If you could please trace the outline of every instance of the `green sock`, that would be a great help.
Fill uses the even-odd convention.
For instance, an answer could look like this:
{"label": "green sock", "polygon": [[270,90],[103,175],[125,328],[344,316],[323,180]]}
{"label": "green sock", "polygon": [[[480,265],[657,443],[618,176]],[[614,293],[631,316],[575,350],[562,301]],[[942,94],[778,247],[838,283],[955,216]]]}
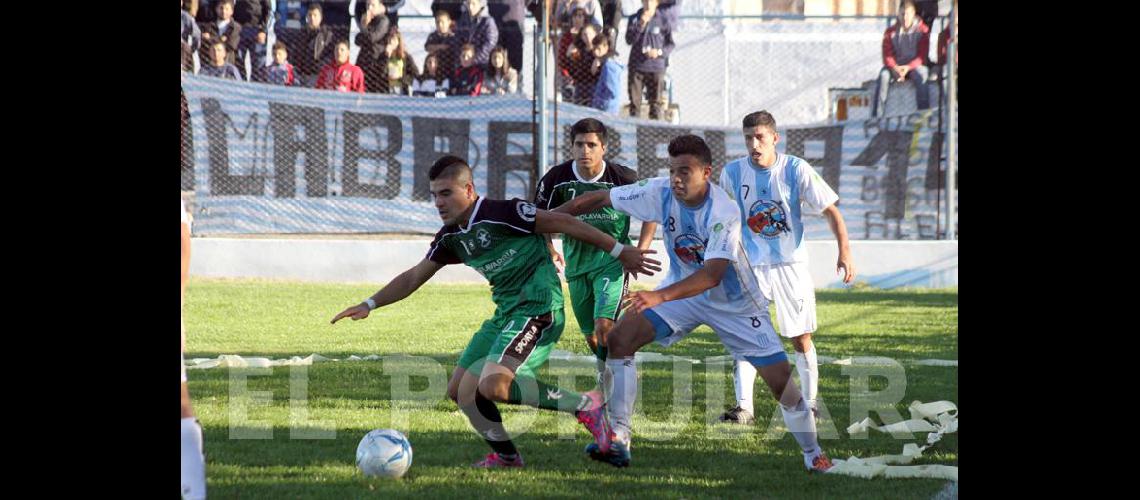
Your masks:
{"label": "green sock", "polygon": [[[509,390],[509,404],[522,404],[538,408],[571,413],[575,412],[589,404],[589,399],[578,393],[547,384],[532,377],[518,376],[512,383]],[[526,395],[521,387],[527,387]],[[537,388],[537,394],[530,393]]]}

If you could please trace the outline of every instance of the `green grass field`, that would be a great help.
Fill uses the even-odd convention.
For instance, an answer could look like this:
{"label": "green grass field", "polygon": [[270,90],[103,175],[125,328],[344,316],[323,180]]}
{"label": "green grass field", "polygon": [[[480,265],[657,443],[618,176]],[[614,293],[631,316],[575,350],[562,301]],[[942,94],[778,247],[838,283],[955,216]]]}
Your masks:
{"label": "green grass field", "polygon": [[[189,370],[192,403],[204,429],[209,494],[213,498],[356,498],[368,496],[484,497],[496,496],[730,498],[931,498],[946,481],[921,479],[871,480],[807,473],[792,435],[769,436],[783,426],[768,425],[780,413],[761,380],[756,387],[757,426],[747,427],[711,423],[733,400],[731,364],[688,364],[688,377],[672,363],[645,363],[639,367],[642,383],[631,468],[619,469],[590,460],[581,450],[593,439],[569,415],[501,405],[508,430],[523,431],[515,440],[528,465],[524,470],[476,470],[469,466],[489,451],[454,404],[444,396],[445,382],[469,337],[493,311],[487,286],[428,285],[402,302],[374,312],[366,321],[328,324],[337,312],[374,292],[376,285],[337,285],[193,279],[187,289],[185,309],[187,359],[231,354],[279,358],[317,353],[334,358],[370,354],[427,357],[431,360],[389,357],[382,361],[318,363],[306,368]],[[819,323],[816,344],[821,357],[882,356],[898,359],[905,368],[905,395],[893,407],[906,419],[911,400],[957,402],[957,367],[914,366],[906,361],[926,358],[957,359],[958,293],[956,288],[937,290],[818,290]],[[820,392],[834,422],[825,420],[821,429],[822,445],[832,458],[900,453],[907,442],[873,431],[864,439],[851,439],[844,430],[852,421],[852,378],[843,366],[822,364]],[[407,434],[414,448],[414,465],[403,480],[367,479],[354,466],[356,442],[373,428],[396,428]],[[645,350],[699,359],[727,354],[711,330],[703,327],[672,348],[649,347]],[[593,364],[554,362],[542,377],[584,391],[594,387]],[[914,464],[957,464],[957,435],[952,433]],[[584,355],[588,350],[568,307],[566,328],[557,349]],[[410,378],[410,390],[429,390],[423,398],[393,397],[393,382],[413,366],[426,368],[425,376]],[[307,397],[307,417],[294,421],[291,388],[294,404]],[[888,385],[886,377],[872,377],[869,386],[876,392]],[[261,404],[247,393],[272,397]],[[442,375],[444,385],[431,382]]]}

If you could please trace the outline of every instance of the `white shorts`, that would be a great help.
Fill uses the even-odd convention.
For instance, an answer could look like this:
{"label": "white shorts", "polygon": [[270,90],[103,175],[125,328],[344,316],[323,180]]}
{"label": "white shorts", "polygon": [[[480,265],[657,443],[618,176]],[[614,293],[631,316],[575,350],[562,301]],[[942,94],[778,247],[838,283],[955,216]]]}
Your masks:
{"label": "white shorts", "polygon": [[662,303],[646,311],[643,315],[653,324],[656,334],[656,341],[663,346],[669,346],[679,341],[701,324],[711,327],[731,354],[737,359],[747,359],[757,366],[766,366],[787,359],[783,346],[772,325],[767,310],[757,310],[751,314],[726,314],[714,308],[702,294],[690,298]]}
{"label": "white shorts", "polygon": [[769,266],[765,265],[752,267],[763,295],[776,305],[776,319],[781,337],[792,338],[816,331],[817,326],[816,307],[813,281],[811,277],[808,263],[802,262]]}

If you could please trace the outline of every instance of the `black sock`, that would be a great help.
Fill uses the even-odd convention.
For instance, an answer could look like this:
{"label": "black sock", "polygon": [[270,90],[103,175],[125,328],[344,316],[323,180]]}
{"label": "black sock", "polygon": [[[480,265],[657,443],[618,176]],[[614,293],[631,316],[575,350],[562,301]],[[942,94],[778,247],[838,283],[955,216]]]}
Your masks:
{"label": "black sock", "polygon": [[[502,425],[502,417],[495,403],[485,397],[480,393],[476,393],[476,407],[481,415],[490,422],[490,434],[486,430],[480,429],[481,433],[486,441],[493,450],[501,455],[512,456],[518,456],[518,451],[513,443],[509,438],[505,430]],[[503,437],[502,441],[490,438],[495,435]]]}

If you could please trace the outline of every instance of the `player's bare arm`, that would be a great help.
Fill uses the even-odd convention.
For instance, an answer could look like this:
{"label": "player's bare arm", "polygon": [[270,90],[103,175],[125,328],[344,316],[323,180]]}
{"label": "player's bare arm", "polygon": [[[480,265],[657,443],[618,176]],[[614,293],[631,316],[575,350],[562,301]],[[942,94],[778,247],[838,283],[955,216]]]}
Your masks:
{"label": "player's bare arm", "polygon": [[[656,251],[651,250],[644,250],[636,247],[620,245],[614,238],[566,213],[537,210],[535,222],[535,231],[539,233],[562,233],[568,236],[589,244],[608,252],[620,247],[620,253],[616,256],[627,272],[652,275],[661,269],[659,261],[646,257]],[[605,197],[608,201],[608,190]]]}
{"label": "player's bare arm", "polygon": [[705,261],[703,267],[686,278],[660,290],[653,290],[632,292],[627,295],[625,305],[638,313],[642,313],[646,310],[666,301],[678,300],[694,296],[719,285],[729,265],[729,261],[725,259],[710,259]]}
{"label": "player's bare arm", "polygon": [[[380,290],[369,298],[375,302],[375,307],[379,308],[401,300],[417,290],[441,269],[444,265],[425,258],[411,268],[403,272]],[[334,324],[345,317],[351,317],[354,321],[367,318],[372,308],[366,301],[348,308],[335,316],[330,323]]]}
{"label": "player's bare arm", "polygon": [[648,249],[652,243],[658,224],[655,222],[643,222],[640,233],[638,245],[638,248],[644,249]]}
{"label": "player's bare arm", "polygon": [[837,241],[838,247],[837,274],[841,268],[844,272],[844,277],[843,282],[849,284],[853,282],[856,276],[856,271],[850,249],[848,235],[845,222],[836,204],[832,204],[824,210],[822,214],[827,220],[830,228]]}
{"label": "player's bare arm", "polygon": [[612,206],[610,200],[610,190],[597,190],[578,196],[554,209],[550,212],[570,214],[568,215],[576,216],[595,211],[604,208]]}
{"label": "player's bare arm", "polygon": [[553,245],[552,236],[551,234],[544,234],[543,236],[545,240],[548,251],[550,254],[553,261],[560,272],[565,268],[565,262],[563,257]]}

